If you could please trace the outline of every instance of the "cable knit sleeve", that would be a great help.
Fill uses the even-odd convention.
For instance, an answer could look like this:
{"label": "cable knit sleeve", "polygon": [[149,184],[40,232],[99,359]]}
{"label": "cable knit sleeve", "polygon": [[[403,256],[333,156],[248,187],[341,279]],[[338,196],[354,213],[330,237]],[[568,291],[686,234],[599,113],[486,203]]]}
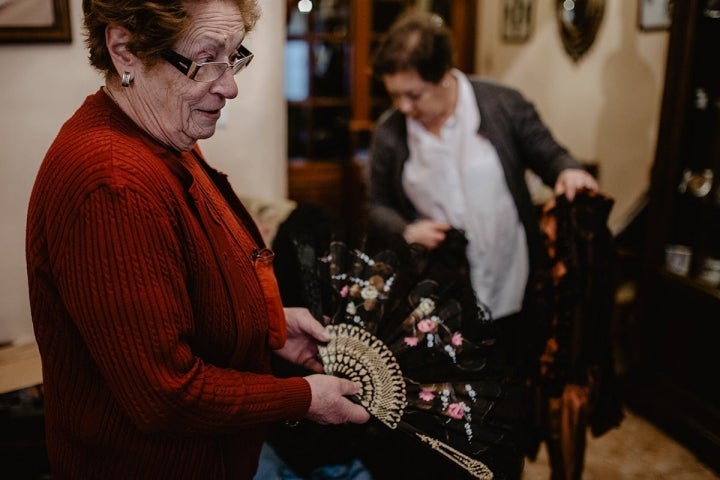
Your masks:
{"label": "cable knit sleeve", "polygon": [[187,340],[193,336],[196,325],[188,296],[187,271],[173,218],[156,199],[151,198],[126,175],[121,183],[103,182],[80,195],[65,195],[71,198],[82,198],[67,224],[58,230],[55,269],[61,296],[93,359],[121,407],[139,428],[146,430],[169,430],[214,432],[287,418],[301,418],[309,408],[310,398],[309,386],[304,379],[278,379],[268,375],[254,374],[211,365],[195,354]]}

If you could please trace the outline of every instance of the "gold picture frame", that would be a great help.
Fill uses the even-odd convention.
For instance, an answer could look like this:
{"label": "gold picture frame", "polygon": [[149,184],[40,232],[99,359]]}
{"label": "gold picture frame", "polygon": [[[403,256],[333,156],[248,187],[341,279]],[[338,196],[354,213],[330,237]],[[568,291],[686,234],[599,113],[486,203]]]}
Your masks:
{"label": "gold picture frame", "polygon": [[70,43],[72,39],[71,32],[69,8],[69,0],[0,0],[0,43],[40,43],[49,42]]}
{"label": "gold picture frame", "polygon": [[503,41],[510,43],[522,43],[527,41],[531,35],[533,11],[534,9],[533,0],[505,0],[503,7]]}

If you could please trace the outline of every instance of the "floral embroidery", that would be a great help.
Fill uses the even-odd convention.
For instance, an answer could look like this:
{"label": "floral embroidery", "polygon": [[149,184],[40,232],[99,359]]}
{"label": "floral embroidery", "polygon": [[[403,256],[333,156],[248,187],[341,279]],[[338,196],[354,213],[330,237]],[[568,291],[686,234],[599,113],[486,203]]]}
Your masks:
{"label": "floral embroidery", "polygon": [[435,395],[429,390],[422,388],[419,394],[419,397],[423,400],[427,402],[431,402],[435,397]]}
{"label": "floral embroidery", "polygon": [[465,414],[465,405],[461,402],[457,403],[452,403],[448,405],[447,412],[450,417],[456,420],[462,419]]}
{"label": "floral embroidery", "polygon": [[378,290],[377,290],[374,286],[370,285],[365,287],[361,290],[361,297],[366,300],[373,300],[378,298],[379,294]]}
{"label": "floral embroidery", "polygon": [[478,395],[469,383],[463,384],[457,384],[450,382],[437,384],[424,384],[418,385],[419,391],[417,395],[424,408],[428,408],[427,404],[432,402],[433,408],[437,407],[447,418],[446,423],[454,422],[458,421],[463,423],[457,426],[464,431],[468,442],[471,442],[474,436],[472,424],[472,406],[477,404]]}
{"label": "floral embroidery", "polygon": [[459,353],[463,347],[464,341],[462,334],[458,331],[452,331],[440,315],[448,315],[448,310],[439,305],[439,309],[434,299],[427,297],[419,297],[415,308],[407,317],[403,325],[408,334],[403,340],[404,344],[410,347],[416,347],[421,342],[429,349],[438,348],[451,359],[453,363],[457,363]]}
{"label": "floral embroidery", "polygon": [[429,333],[437,331],[437,321],[432,319],[426,318],[418,322],[417,326],[420,331],[424,333]]}
{"label": "floral embroidery", "polygon": [[[391,290],[396,278],[394,269],[399,263],[399,258],[391,251],[382,251],[372,258],[359,250],[350,250],[343,242],[332,242],[329,255],[319,260],[327,265],[330,282],[334,290],[338,313],[331,321],[335,323],[351,323],[372,332],[377,332],[387,308],[393,308],[387,312],[403,312],[389,337],[388,347],[394,354],[402,355],[404,351],[411,357],[430,355],[431,362],[440,361],[463,365],[463,361],[474,359],[470,354],[466,359],[462,355],[463,351],[472,354],[476,348],[459,330],[463,321],[461,301],[448,295],[447,285],[440,285],[434,278],[416,281],[409,292],[401,292],[399,296],[393,292],[392,302],[386,305],[391,296]],[[413,385],[407,392],[416,391],[404,399],[421,410],[442,415],[443,423],[460,435],[464,434],[468,442],[472,442],[474,437],[472,421],[473,416],[483,416],[485,402],[479,403],[482,396],[469,382],[443,382],[431,384],[418,384],[407,378]],[[400,286],[410,286],[405,278],[398,277]],[[489,317],[489,313],[478,319]]]}
{"label": "floral embroidery", "polygon": [[418,307],[419,311],[424,315],[428,315],[434,311],[435,307],[435,303],[432,299],[428,298],[422,298]]}
{"label": "floral embroidery", "polygon": [[344,305],[344,320],[360,326],[367,329],[382,316],[382,303],[387,300],[395,277],[393,261],[393,254],[389,252],[382,252],[382,256],[376,260],[360,250],[348,250],[346,245],[341,242],[335,242],[331,244],[330,253],[318,260],[328,265],[328,272],[333,286]]}

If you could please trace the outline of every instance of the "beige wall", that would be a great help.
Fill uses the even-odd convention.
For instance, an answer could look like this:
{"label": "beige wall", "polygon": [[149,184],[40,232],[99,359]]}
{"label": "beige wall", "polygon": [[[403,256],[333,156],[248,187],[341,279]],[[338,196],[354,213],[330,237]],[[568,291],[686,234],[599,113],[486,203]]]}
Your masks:
{"label": "beige wall", "polygon": [[649,170],[654,158],[664,76],[668,35],[667,31],[642,32],[637,27],[637,0],[607,0],[604,18],[594,44],[576,63],[564,52],[558,32],[554,0],[536,0],[532,34],[528,43],[510,44],[502,42],[501,22],[502,2],[494,0],[480,0],[477,59],[478,72],[517,87],[532,101],[557,138],[578,158],[599,161],[601,189],[617,200],[609,222],[614,231],[620,229],[648,186]]}
{"label": "beige wall", "polygon": [[[62,124],[75,110],[87,95],[96,91],[101,84],[101,78],[88,64],[80,30],[82,0],[70,0],[73,36],[72,44],[0,45],[0,63],[3,67],[0,94],[0,144],[3,148],[0,165],[0,342],[9,341],[25,342],[33,336],[29,310],[24,255],[25,214],[34,177],[45,152]],[[246,44],[257,54],[252,66],[238,76],[239,97],[227,105],[222,124],[214,137],[201,143],[210,164],[228,174],[237,193],[271,199],[281,198],[286,195],[286,125],[282,78],[282,50],[284,42],[285,2],[274,0],[260,0],[263,16]]]}

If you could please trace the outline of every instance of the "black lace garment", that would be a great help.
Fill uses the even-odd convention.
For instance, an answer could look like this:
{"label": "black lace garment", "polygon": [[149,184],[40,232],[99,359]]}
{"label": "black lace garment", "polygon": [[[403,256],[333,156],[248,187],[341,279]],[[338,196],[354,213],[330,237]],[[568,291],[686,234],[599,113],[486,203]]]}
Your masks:
{"label": "black lace garment", "polygon": [[[522,435],[527,407],[524,387],[514,372],[507,368],[489,312],[475,297],[469,277],[469,266],[465,255],[466,239],[461,231],[450,231],[445,242],[433,251],[405,244],[401,238],[378,235],[362,228],[349,228],[320,208],[300,205],[280,227],[273,248],[276,254],[276,274],[285,306],[305,306],[318,318],[325,317],[334,322],[345,321],[341,314],[345,304],[332,285],[328,265],[317,260],[326,256],[332,242],[341,242],[350,250],[357,248],[371,258],[388,251],[393,252],[395,276],[390,295],[376,315],[365,327],[393,349],[408,383],[408,398],[410,405],[404,419],[411,426],[456,447],[465,454],[486,464],[498,478],[519,478],[523,463]],[[271,431],[269,441],[284,461],[300,475],[306,476],[317,466],[344,463],[359,457],[372,471],[374,478],[470,478],[465,471],[408,436],[373,421],[361,426],[321,426],[305,421],[293,429],[280,424]],[[456,359],[437,349],[403,348],[403,322],[416,307],[420,295],[432,295],[439,305],[454,305],[445,309],[444,324],[452,331],[461,331],[465,343]],[[459,391],[470,381],[479,397],[472,410],[472,441],[464,429],[440,415],[422,411],[422,401],[418,400],[419,390],[439,382],[454,382]],[[282,375],[303,375],[308,373],[278,360],[275,371]],[[422,289],[432,283],[431,292]]]}

